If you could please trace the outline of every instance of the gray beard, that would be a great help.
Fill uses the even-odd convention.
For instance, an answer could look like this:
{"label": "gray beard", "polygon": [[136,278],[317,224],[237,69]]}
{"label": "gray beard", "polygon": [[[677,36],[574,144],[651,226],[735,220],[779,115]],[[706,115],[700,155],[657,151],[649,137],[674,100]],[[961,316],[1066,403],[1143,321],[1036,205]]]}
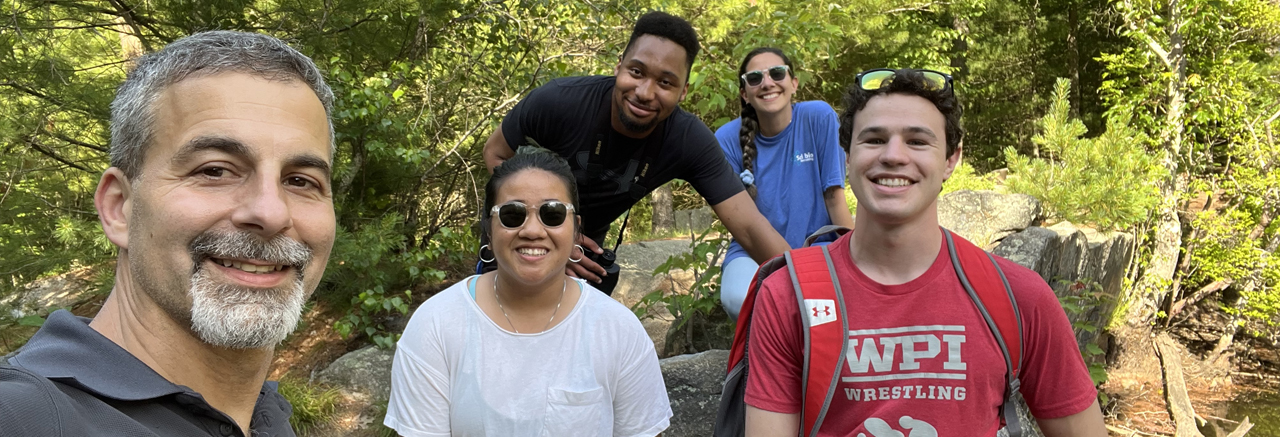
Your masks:
{"label": "gray beard", "polygon": [[192,275],[190,293],[192,299],[191,318],[191,328],[198,338],[210,345],[231,349],[248,349],[272,347],[284,340],[297,326],[305,299],[304,286],[300,276],[280,289],[254,290],[215,282],[208,275],[206,269],[200,268]]}
{"label": "gray beard", "polygon": [[[192,300],[191,315],[191,328],[198,338],[210,345],[232,349],[246,349],[272,347],[282,341],[296,328],[306,296],[303,274],[311,258],[311,251],[300,242],[281,236],[266,241],[246,232],[207,232],[193,240],[191,250],[194,268],[191,276],[189,294]],[[207,257],[260,259],[293,267],[296,274],[290,283],[274,289],[252,289],[214,281],[202,263]]]}

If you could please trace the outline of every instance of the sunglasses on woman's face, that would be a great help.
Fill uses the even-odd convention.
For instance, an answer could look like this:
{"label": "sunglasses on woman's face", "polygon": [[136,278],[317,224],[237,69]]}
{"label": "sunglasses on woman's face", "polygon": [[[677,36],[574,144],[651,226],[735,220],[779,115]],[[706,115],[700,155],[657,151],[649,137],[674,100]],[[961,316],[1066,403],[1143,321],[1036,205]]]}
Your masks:
{"label": "sunglasses on woman's face", "polygon": [[[513,201],[492,207],[491,214],[496,216],[503,227],[510,229],[514,229],[522,227],[527,219],[529,206],[519,201]],[[547,201],[537,207],[539,220],[546,227],[557,227],[563,224],[574,209],[573,205],[567,204],[557,201]]]}
{"label": "sunglasses on woman's face", "polygon": [[741,76],[742,80],[750,87],[760,86],[766,73],[767,73],[772,81],[776,82],[780,82],[786,79],[790,68],[786,65],[779,65],[763,70],[755,70],[747,72]]}
{"label": "sunglasses on woman's face", "polygon": [[[858,86],[863,90],[872,91],[880,89],[887,82],[895,76],[896,70],[884,68],[879,68],[865,71],[857,75],[855,80]],[[946,91],[952,87],[952,76],[937,71],[924,69],[915,69],[914,71],[923,75],[925,83],[927,89],[934,91]]]}

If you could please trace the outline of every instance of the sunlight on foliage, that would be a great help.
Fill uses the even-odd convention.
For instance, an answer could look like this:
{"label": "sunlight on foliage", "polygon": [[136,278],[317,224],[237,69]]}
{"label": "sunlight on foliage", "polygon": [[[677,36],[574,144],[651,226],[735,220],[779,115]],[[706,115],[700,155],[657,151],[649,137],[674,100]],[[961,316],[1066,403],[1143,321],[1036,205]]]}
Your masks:
{"label": "sunlight on foliage", "polygon": [[1011,148],[1005,150],[1010,176],[1005,182],[1011,191],[1032,195],[1042,202],[1048,215],[1054,219],[1095,226],[1103,230],[1125,229],[1144,221],[1160,200],[1154,184],[1163,177],[1162,170],[1145,150],[1148,139],[1146,135],[1129,127],[1122,117],[1114,115],[1108,119],[1106,132],[1096,138],[1083,138],[1086,129],[1082,121],[1069,117],[1069,81],[1060,78],[1056,87],[1050,110],[1041,120],[1042,133],[1032,139],[1040,148],[1044,158],[1033,158],[1020,155]]}
{"label": "sunlight on foliage", "polygon": [[301,378],[286,373],[279,379],[278,392],[292,405],[293,413],[288,419],[295,432],[304,435],[317,428],[330,422],[342,398],[339,390],[327,387],[322,384],[309,382]]}

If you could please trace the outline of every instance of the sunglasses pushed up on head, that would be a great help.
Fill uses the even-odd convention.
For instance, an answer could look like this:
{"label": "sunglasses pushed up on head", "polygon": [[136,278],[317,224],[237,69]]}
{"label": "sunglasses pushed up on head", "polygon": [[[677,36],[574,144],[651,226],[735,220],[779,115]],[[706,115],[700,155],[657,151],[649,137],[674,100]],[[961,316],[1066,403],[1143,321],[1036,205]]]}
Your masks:
{"label": "sunglasses pushed up on head", "polygon": [[[855,82],[862,90],[872,91],[880,89],[896,75],[897,70],[885,68],[878,68],[861,72],[856,77]],[[953,80],[950,75],[937,71],[925,69],[911,69],[923,76],[926,89],[934,91],[947,91],[951,89],[953,85]]]}
{"label": "sunglasses pushed up on head", "polygon": [[[520,228],[524,225],[527,218],[530,205],[517,201],[512,201],[500,205],[492,206],[491,214],[497,216],[499,223],[504,227],[510,229]],[[574,209],[573,205],[567,204],[557,201],[548,201],[537,206],[537,214],[544,227],[557,227],[563,224]]]}
{"label": "sunglasses pushed up on head", "polygon": [[787,78],[790,66],[784,65],[779,65],[763,70],[755,70],[744,73],[741,77],[747,86],[754,87],[761,85],[766,74],[775,82],[781,82]]}

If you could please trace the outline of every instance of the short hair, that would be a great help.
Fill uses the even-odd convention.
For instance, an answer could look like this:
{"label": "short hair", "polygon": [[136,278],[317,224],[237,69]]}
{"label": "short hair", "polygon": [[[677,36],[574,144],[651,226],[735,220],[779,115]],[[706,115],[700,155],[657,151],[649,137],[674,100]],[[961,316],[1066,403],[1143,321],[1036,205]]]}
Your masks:
{"label": "short hair", "polygon": [[183,80],[231,72],[244,73],[268,80],[284,82],[296,80],[306,83],[316,94],[324,108],[329,126],[330,156],[334,154],[336,146],[331,115],[334,97],[321,72],[310,59],[277,38],[262,34],[231,31],[208,31],[194,34],[177,40],[158,51],[140,57],[119,88],[111,105],[111,144],[109,152],[111,166],[120,168],[129,179],[136,178],[140,173],[146,148],[154,140],[155,110],[154,105],[161,93],[168,87]]}
{"label": "short hair", "polygon": [[902,94],[919,96],[931,102],[944,117],[945,124],[944,129],[947,157],[952,156],[959,148],[964,132],[961,125],[962,107],[957,98],[952,87],[941,90],[929,89],[922,73],[912,69],[897,69],[893,76],[885,81],[880,88],[873,90],[865,90],[855,83],[848,88],[843,100],[843,109],[839,116],[840,125],[839,132],[840,145],[847,153],[850,148],[855,115],[864,108],[870,99],[877,96],[891,94]]}
{"label": "short hair", "polygon": [[660,11],[654,11],[641,16],[636,22],[629,40],[623,53],[624,59],[636,40],[645,35],[651,35],[666,39],[676,43],[686,50],[687,71],[685,80],[687,80],[693,64],[700,49],[697,33],[690,23],[682,18]]}
{"label": "short hair", "polygon": [[[485,196],[480,213],[481,232],[487,241],[491,237],[490,232],[491,210],[495,204],[498,191],[510,176],[528,169],[536,169],[549,172],[563,182],[576,215],[580,210],[578,191],[576,181],[568,162],[564,158],[549,150],[538,146],[527,145],[519,148],[513,157],[506,160],[493,169],[493,173],[485,187]],[[579,231],[577,220],[571,218],[574,224],[575,234]]]}

